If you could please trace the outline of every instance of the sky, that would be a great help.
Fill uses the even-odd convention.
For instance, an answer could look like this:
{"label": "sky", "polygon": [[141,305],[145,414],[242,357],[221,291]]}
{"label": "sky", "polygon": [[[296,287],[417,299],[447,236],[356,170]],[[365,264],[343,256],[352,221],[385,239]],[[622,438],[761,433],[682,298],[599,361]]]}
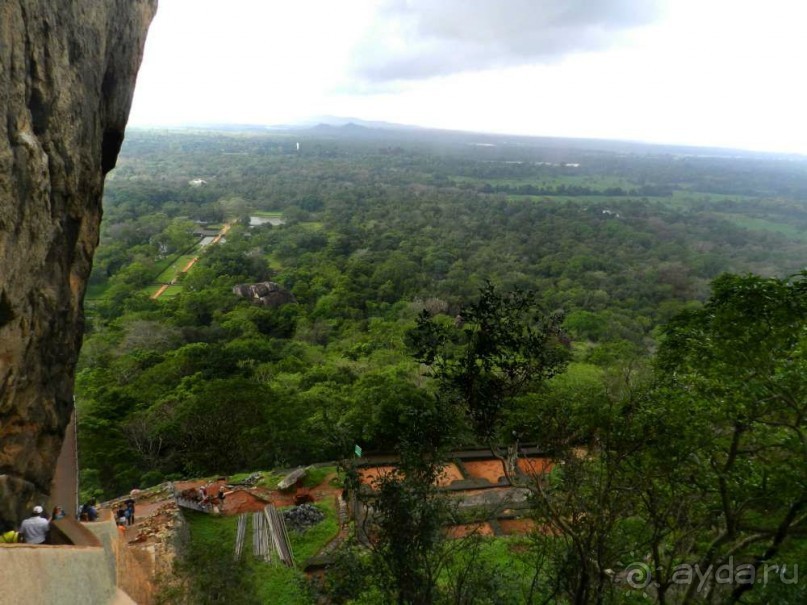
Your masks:
{"label": "sky", "polygon": [[437,0],[162,0],[151,27],[130,117],[130,125],[159,127],[208,124],[274,125],[303,122],[319,116],[339,116],[457,130],[524,135],[599,138],[802,153],[807,155],[807,82],[805,78],[807,3],[799,0]]}

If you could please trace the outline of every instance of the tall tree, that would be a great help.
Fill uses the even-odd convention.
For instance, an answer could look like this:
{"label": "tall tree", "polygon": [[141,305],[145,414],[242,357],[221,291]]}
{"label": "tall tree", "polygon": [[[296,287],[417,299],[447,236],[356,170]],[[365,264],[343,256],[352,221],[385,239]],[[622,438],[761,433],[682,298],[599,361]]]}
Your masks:
{"label": "tall tree", "polygon": [[[807,530],[807,327],[807,270],[787,279],[724,275],[714,281],[711,299],[700,309],[678,315],[665,330],[665,339],[659,351],[659,366],[667,393],[676,400],[680,413],[707,430],[691,446],[690,460],[701,461],[693,471],[693,485],[707,502],[702,525],[710,527],[702,536],[709,544],[695,551],[700,569],[725,562],[731,557],[745,557],[758,573],[764,564],[776,558],[790,536]],[[726,601],[737,602],[756,584],[738,583]],[[699,599],[693,583],[688,589],[686,602]],[[710,591],[721,589],[712,583]]]}
{"label": "tall tree", "polygon": [[562,313],[547,313],[542,309],[534,292],[517,290],[502,295],[489,281],[481,290],[479,300],[464,307],[452,323],[433,317],[425,309],[418,318],[416,328],[409,333],[409,341],[416,359],[427,365],[438,386],[439,396],[453,401],[463,410],[475,436],[496,450],[504,436],[500,435],[505,413],[518,395],[541,386],[546,380],[563,371],[570,357],[569,342],[561,328]]}

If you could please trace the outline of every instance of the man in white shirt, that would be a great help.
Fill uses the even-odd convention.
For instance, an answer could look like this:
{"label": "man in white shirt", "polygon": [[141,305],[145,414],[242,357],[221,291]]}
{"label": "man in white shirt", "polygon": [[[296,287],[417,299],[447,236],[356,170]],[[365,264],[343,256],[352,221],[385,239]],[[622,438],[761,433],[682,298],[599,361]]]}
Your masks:
{"label": "man in white shirt", "polygon": [[25,543],[30,544],[43,544],[46,540],[49,528],[49,524],[48,520],[42,517],[43,509],[41,506],[35,506],[33,510],[32,516],[24,520],[20,526],[19,533]]}

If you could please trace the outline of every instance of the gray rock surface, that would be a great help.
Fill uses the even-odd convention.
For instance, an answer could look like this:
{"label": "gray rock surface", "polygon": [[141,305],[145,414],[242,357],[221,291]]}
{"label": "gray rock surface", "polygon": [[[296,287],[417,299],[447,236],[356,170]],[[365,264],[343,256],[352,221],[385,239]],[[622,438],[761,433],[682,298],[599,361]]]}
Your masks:
{"label": "gray rock surface", "polygon": [[156,9],[156,0],[0,0],[0,520],[17,521],[33,503],[46,502],[55,464],[71,410],[75,366],[82,337],[83,321],[82,303],[94,251],[98,243],[104,173],[114,167],[123,137],[148,26]]}
{"label": "gray rock surface", "polygon": [[293,294],[275,282],[266,281],[253,284],[239,284],[233,287],[233,293],[239,296],[250,300],[255,304],[275,308],[291,303],[296,303],[296,299]]}

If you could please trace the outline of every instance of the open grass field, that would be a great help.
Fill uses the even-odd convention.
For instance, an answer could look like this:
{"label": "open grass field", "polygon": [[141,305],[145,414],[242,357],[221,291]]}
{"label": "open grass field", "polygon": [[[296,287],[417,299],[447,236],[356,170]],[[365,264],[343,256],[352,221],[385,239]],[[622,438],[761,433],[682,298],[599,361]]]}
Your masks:
{"label": "open grass field", "polygon": [[157,277],[156,280],[159,283],[168,283],[180,273],[195,256],[195,254],[186,254],[175,258]]}
{"label": "open grass field", "polygon": [[729,194],[725,194],[709,192],[702,192],[683,188],[674,190],[671,197],[675,200],[694,202],[708,202],[731,201],[743,201],[757,199],[753,196],[747,195]]}
{"label": "open grass field", "polygon": [[791,224],[737,214],[721,213],[720,216],[741,227],[751,230],[773,232],[791,238],[803,241],[807,241],[807,230],[799,226]]}
{"label": "open grass field", "polygon": [[183,289],[181,285],[170,285],[164,292],[160,298],[169,298],[175,296],[180,293]]}
{"label": "open grass field", "polygon": [[250,214],[263,218],[283,218],[283,211],[254,211]]}
{"label": "open grass field", "polygon": [[456,175],[451,177],[454,182],[458,184],[468,183],[482,185],[487,183],[494,186],[498,185],[515,187],[527,185],[542,187],[554,187],[563,185],[572,186],[583,186],[601,190],[614,187],[629,189],[638,187],[638,184],[623,177],[607,175],[599,176],[555,175],[549,175],[537,177],[511,178],[490,178]]}

